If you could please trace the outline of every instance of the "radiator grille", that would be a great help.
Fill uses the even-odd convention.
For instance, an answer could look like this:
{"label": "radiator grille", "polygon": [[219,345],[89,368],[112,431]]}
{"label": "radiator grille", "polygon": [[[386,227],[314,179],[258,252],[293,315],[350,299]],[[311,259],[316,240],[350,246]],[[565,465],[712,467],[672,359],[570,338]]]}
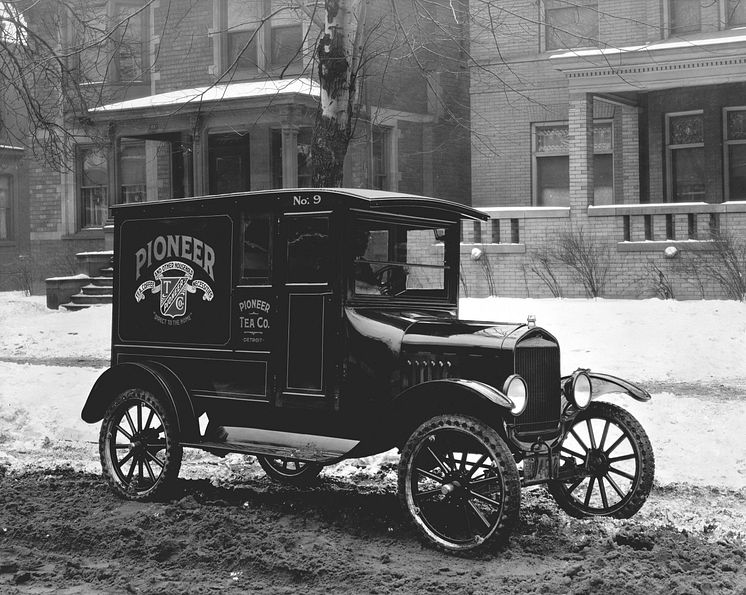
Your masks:
{"label": "radiator grille", "polygon": [[541,337],[537,336],[525,339],[518,344],[515,351],[515,371],[524,378],[528,387],[528,403],[525,411],[516,419],[518,431],[527,433],[551,430],[558,425],[561,411],[560,378],[560,357],[558,345],[554,342]]}

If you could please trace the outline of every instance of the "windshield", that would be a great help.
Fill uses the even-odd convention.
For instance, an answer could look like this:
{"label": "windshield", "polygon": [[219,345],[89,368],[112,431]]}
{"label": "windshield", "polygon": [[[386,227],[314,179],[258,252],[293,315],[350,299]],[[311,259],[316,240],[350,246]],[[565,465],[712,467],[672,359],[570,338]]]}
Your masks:
{"label": "windshield", "polygon": [[355,222],[351,231],[354,290],[355,295],[394,297],[404,295],[410,297],[445,298],[447,294],[447,275],[445,240],[449,224],[431,224],[416,222],[381,221],[361,219]]}

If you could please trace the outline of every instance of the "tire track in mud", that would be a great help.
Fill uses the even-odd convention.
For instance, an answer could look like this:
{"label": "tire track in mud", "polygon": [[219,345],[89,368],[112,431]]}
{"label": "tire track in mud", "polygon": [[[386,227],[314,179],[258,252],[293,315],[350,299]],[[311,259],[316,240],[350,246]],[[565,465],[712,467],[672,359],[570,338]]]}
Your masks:
{"label": "tire track in mud", "polygon": [[163,503],[132,503],[117,498],[97,475],[61,469],[0,477],[0,591],[10,593],[68,592],[73,593],[223,593],[227,592],[314,593],[356,592],[375,593],[427,592],[482,593],[746,593],[746,543],[735,529],[745,527],[735,516],[732,527],[716,525],[724,510],[745,512],[746,493],[677,486],[656,489],[640,513],[629,521],[595,519],[579,521],[565,516],[542,489],[524,490],[520,521],[508,546],[470,557],[452,556],[421,545],[399,508],[394,486],[386,476],[354,482],[325,478],[315,486],[301,489],[275,485],[263,478],[235,479],[214,485],[207,480],[180,480],[172,499]]}

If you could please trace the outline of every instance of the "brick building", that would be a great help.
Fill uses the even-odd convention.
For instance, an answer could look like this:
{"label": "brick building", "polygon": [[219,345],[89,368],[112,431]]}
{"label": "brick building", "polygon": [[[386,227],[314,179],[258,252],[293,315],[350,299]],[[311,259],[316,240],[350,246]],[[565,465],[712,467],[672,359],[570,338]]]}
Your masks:
{"label": "brick building", "polygon": [[[552,295],[540,256],[556,249],[559,235],[573,229],[608,257],[609,273],[604,296],[639,297],[672,293],[678,298],[723,297],[723,289],[707,277],[706,268],[718,266],[714,238],[723,233],[743,242],[746,230],[746,6],[736,0],[513,0],[501,3],[472,2],[471,54],[480,66],[471,68],[471,121],[475,132],[472,138],[472,205],[487,209],[493,220],[466,230],[465,269],[471,296],[486,293],[492,275],[497,294],[535,297]],[[553,264],[551,269],[564,296],[584,296],[584,289],[566,266]],[[679,253],[672,258],[664,258],[664,248],[674,246]],[[467,257],[475,246],[484,254],[474,262]]]}
{"label": "brick building", "polygon": [[[18,277],[32,275],[35,279],[72,273],[74,253],[105,250],[105,229],[109,205],[215,193],[310,185],[308,154],[318,95],[312,56],[323,20],[318,17],[324,4],[283,0],[198,0],[191,2],[128,0],[81,2],[81,14],[60,26],[69,45],[85,48],[70,57],[89,95],[95,136],[78,129],[66,171],[55,172],[31,156],[27,147],[0,146],[0,222],[11,231],[0,231],[0,289],[17,286]],[[436,28],[437,12],[452,16],[450,2],[433,3],[436,18],[427,24],[416,20],[410,2],[400,1],[393,12],[389,3],[367,2],[361,28],[367,54],[359,91],[360,116],[345,165],[345,186],[377,188],[444,197],[469,202],[468,74],[463,55],[464,20]],[[415,27],[422,34],[415,47],[405,42],[402,31]],[[44,19],[45,3],[32,3],[27,20]],[[437,43],[438,52],[427,51]]]}

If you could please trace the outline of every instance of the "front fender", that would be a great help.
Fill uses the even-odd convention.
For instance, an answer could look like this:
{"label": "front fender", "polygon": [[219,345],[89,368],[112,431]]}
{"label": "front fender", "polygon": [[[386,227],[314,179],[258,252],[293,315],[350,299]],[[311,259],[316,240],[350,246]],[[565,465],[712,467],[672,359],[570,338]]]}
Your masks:
{"label": "front fender", "polygon": [[111,367],[99,377],[92,388],[81,413],[82,419],[90,424],[102,420],[109,405],[123,391],[130,388],[143,388],[163,397],[174,411],[176,424],[179,435],[183,441],[199,441],[199,432],[197,419],[186,389],[176,375],[164,365],[154,362],[128,362]]}
{"label": "front fender", "polygon": [[428,402],[440,395],[448,395],[447,401],[464,398],[469,399],[476,399],[482,403],[496,405],[509,410],[514,406],[510,398],[500,391],[489,385],[478,381],[462,379],[444,379],[430,381],[418,384],[407,389],[398,395],[394,400],[394,404],[410,403],[415,401],[419,401],[426,395]]}
{"label": "front fender", "polygon": [[[626,394],[636,400],[642,402],[648,402],[651,398],[651,394],[644,389],[626,380],[610,375],[596,372],[586,371],[591,380],[592,388],[592,401],[600,397],[607,394],[619,393]],[[567,381],[571,379],[571,376],[566,376],[561,379],[561,386],[564,386]]]}

